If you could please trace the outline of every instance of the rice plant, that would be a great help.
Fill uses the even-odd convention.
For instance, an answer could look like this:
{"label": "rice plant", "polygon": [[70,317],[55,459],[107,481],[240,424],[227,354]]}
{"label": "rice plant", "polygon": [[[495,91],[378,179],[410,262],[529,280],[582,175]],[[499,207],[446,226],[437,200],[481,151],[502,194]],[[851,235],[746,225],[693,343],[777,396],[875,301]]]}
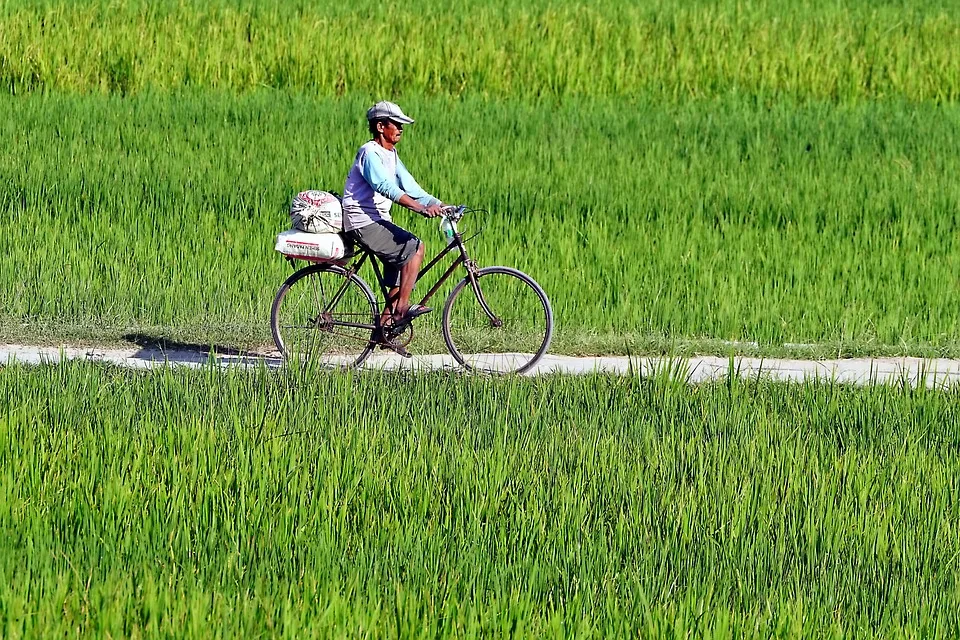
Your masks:
{"label": "rice plant", "polygon": [[873,98],[955,102],[960,94],[960,61],[955,44],[960,38],[960,23],[955,3],[930,1],[918,2],[759,2],[657,0],[627,4],[619,2],[442,2],[431,0],[408,7],[366,1],[349,3],[278,0],[271,2],[41,2],[17,0],[0,6],[0,86],[12,94],[58,91],[126,94],[148,91],[203,87],[242,93],[263,87],[334,97],[376,89],[390,95],[480,95],[502,98],[630,97],[642,92],[670,101],[734,94],[847,102]]}
{"label": "rice plant", "polygon": [[664,377],[496,379],[444,375],[306,375],[297,370],[243,372],[164,370],[141,374],[82,363],[56,367],[0,369],[0,622],[4,637],[109,636],[239,637],[324,635],[390,637],[509,635],[674,637],[689,632],[701,636],[954,636],[960,633],[960,605],[957,392],[883,387],[857,389],[828,384],[785,385],[731,381],[694,387]]}
{"label": "rice plant", "polygon": [[[532,104],[521,101],[411,97],[403,105],[418,118],[399,150],[425,186],[449,202],[464,202],[490,210],[464,222],[464,229],[483,230],[470,251],[482,264],[515,266],[534,276],[550,295],[558,324],[553,349],[567,354],[680,350],[723,351],[722,340],[756,342],[769,353],[784,352],[790,343],[816,343],[828,354],[957,354],[960,312],[954,301],[960,270],[956,211],[960,208],[960,113],[957,108],[890,101],[847,106],[779,101],[767,104],[736,97],[671,105],[655,100],[572,100],[559,104]],[[326,99],[263,91],[244,96],[200,91],[135,97],[54,95],[2,98],[0,173],[0,329],[4,340],[114,339],[135,330],[198,343],[270,344],[267,319],[272,296],[291,269],[272,250],[274,235],[288,224],[285,214],[291,195],[303,188],[340,189],[356,147],[368,138],[362,116],[375,94]],[[398,210],[396,219],[414,230],[433,252],[441,246],[434,224]],[[414,348],[442,353],[436,318],[425,316]]]}

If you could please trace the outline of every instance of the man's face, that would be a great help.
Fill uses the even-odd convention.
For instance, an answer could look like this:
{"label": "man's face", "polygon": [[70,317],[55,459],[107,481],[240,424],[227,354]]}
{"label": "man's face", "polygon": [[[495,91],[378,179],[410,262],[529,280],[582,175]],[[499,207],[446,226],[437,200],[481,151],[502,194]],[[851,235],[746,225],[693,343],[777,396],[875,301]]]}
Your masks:
{"label": "man's face", "polygon": [[396,145],[402,136],[403,128],[403,124],[395,122],[391,120],[388,120],[378,125],[378,130],[380,130],[384,139],[391,144]]}

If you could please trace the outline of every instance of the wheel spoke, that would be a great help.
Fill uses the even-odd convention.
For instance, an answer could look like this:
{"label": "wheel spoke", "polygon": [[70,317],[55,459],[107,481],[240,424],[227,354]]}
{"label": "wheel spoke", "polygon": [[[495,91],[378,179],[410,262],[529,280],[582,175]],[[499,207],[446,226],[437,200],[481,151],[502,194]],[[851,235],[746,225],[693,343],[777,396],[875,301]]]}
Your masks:
{"label": "wheel spoke", "polygon": [[317,292],[317,285],[320,278],[318,277],[310,277],[311,287],[314,295],[315,303],[315,308],[319,314],[322,311],[323,307],[320,302],[320,298]]}

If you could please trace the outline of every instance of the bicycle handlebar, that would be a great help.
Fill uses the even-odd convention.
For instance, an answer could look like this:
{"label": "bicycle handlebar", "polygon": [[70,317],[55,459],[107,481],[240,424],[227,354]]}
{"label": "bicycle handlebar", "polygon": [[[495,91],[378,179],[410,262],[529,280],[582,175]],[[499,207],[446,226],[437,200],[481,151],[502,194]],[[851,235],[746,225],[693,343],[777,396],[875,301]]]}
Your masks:
{"label": "bicycle handlebar", "polygon": [[444,207],[442,215],[453,222],[457,222],[463,217],[467,210],[467,205],[449,205],[451,206]]}

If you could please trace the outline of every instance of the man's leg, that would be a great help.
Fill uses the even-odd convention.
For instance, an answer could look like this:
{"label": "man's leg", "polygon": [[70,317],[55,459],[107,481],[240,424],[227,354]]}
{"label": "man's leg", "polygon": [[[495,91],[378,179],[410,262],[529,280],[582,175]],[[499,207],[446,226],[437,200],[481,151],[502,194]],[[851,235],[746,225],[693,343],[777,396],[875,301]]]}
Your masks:
{"label": "man's leg", "polygon": [[393,318],[395,314],[395,309],[398,303],[400,287],[393,287],[388,292],[386,302],[380,317],[380,323],[382,327],[392,323]]}
{"label": "man's leg", "polygon": [[396,300],[393,306],[393,312],[396,319],[402,318],[407,312],[410,306],[410,297],[418,276],[419,271],[424,259],[425,251],[422,241],[415,253],[400,269],[400,284],[398,288],[391,290],[390,300]]}
{"label": "man's leg", "polygon": [[424,245],[415,235],[388,221],[379,221],[351,232],[358,242],[377,257],[383,264],[383,285],[392,287],[387,291],[387,298],[380,317],[381,326],[386,326],[396,320],[400,320],[408,311],[410,306],[409,302],[425,253]]}
{"label": "man's leg", "polygon": [[421,242],[416,252],[411,256],[410,260],[399,268],[399,286],[393,287],[388,291],[386,303],[380,317],[381,326],[388,324],[394,319],[399,321],[409,309],[409,302],[425,253],[424,244]]}

